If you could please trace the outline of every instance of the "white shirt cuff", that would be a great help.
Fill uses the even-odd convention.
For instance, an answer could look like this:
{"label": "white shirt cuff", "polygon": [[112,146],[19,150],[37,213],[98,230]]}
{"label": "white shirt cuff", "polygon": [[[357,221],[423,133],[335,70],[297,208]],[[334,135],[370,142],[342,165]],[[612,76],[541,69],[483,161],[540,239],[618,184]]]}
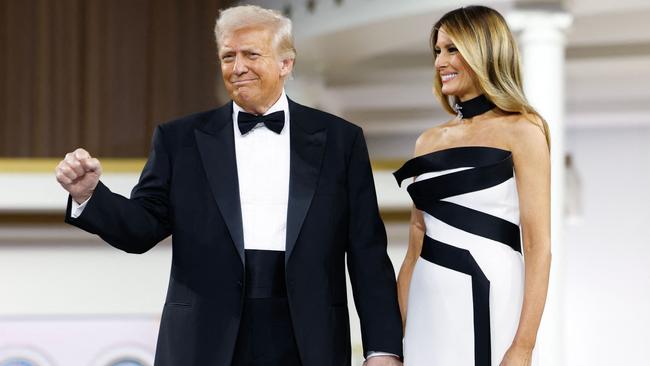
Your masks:
{"label": "white shirt cuff", "polygon": [[90,199],[91,198],[86,199],[83,203],[79,204],[73,199],[71,201],[71,212],[70,214],[71,218],[77,218],[81,215]]}
{"label": "white shirt cuff", "polygon": [[395,355],[395,354],[383,352],[369,351],[367,355],[366,354],[366,359],[367,359],[378,356],[391,356],[399,359],[399,356]]}

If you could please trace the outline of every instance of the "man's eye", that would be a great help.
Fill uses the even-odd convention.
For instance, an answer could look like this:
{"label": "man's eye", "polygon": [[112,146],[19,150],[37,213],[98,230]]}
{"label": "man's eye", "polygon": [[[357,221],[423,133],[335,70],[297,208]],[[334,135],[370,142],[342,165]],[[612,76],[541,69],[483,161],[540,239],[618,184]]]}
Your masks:
{"label": "man's eye", "polygon": [[231,55],[226,55],[222,57],[222,61],[225,62],[229,62],[233,60],[235,58]]}

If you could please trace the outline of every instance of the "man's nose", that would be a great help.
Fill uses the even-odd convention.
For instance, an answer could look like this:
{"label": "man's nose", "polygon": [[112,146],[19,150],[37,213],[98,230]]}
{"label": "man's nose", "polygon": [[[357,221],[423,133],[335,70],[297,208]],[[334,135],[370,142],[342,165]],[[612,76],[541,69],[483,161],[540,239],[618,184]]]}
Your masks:
{"label": "man's nose", "polygon": [[233,71],[236,75],[240,75],[245,73],[247,70],[246,62],[245,61],[242,57],[236,56],[233,65]]}

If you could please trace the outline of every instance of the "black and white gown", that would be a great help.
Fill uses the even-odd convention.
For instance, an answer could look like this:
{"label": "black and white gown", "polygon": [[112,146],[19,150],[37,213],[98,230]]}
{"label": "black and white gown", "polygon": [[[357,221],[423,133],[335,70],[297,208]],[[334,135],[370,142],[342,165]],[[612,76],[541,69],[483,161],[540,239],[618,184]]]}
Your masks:
{"label": "black and white gown", "polygon": [[416,207],[422,211],[426,229],[421,254],[415,265],[410,285],[404,343],[405,366],[498,366],[511,343],[517,330],[523,298],[524,282],[524,268],[520,241],[518,196],[514,177],[512,155],[509,151],[488,147],[471,146],[446,149],[416,157],[408,161],[394,174],[399,183],[408,178],[416,177],[407,189]]}

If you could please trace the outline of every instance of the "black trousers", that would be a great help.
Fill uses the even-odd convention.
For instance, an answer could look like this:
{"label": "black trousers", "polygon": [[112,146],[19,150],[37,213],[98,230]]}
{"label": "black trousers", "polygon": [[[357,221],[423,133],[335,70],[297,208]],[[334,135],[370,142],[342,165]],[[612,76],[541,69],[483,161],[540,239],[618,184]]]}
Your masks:
{"label": "black trousers", "polygon": [[232,364],[234,366],[301,366],[299,354],[294,334],[286,293],[286,285],[284,279],[284,252],[280,252],[256,250],[246,250],[246,297]]}

